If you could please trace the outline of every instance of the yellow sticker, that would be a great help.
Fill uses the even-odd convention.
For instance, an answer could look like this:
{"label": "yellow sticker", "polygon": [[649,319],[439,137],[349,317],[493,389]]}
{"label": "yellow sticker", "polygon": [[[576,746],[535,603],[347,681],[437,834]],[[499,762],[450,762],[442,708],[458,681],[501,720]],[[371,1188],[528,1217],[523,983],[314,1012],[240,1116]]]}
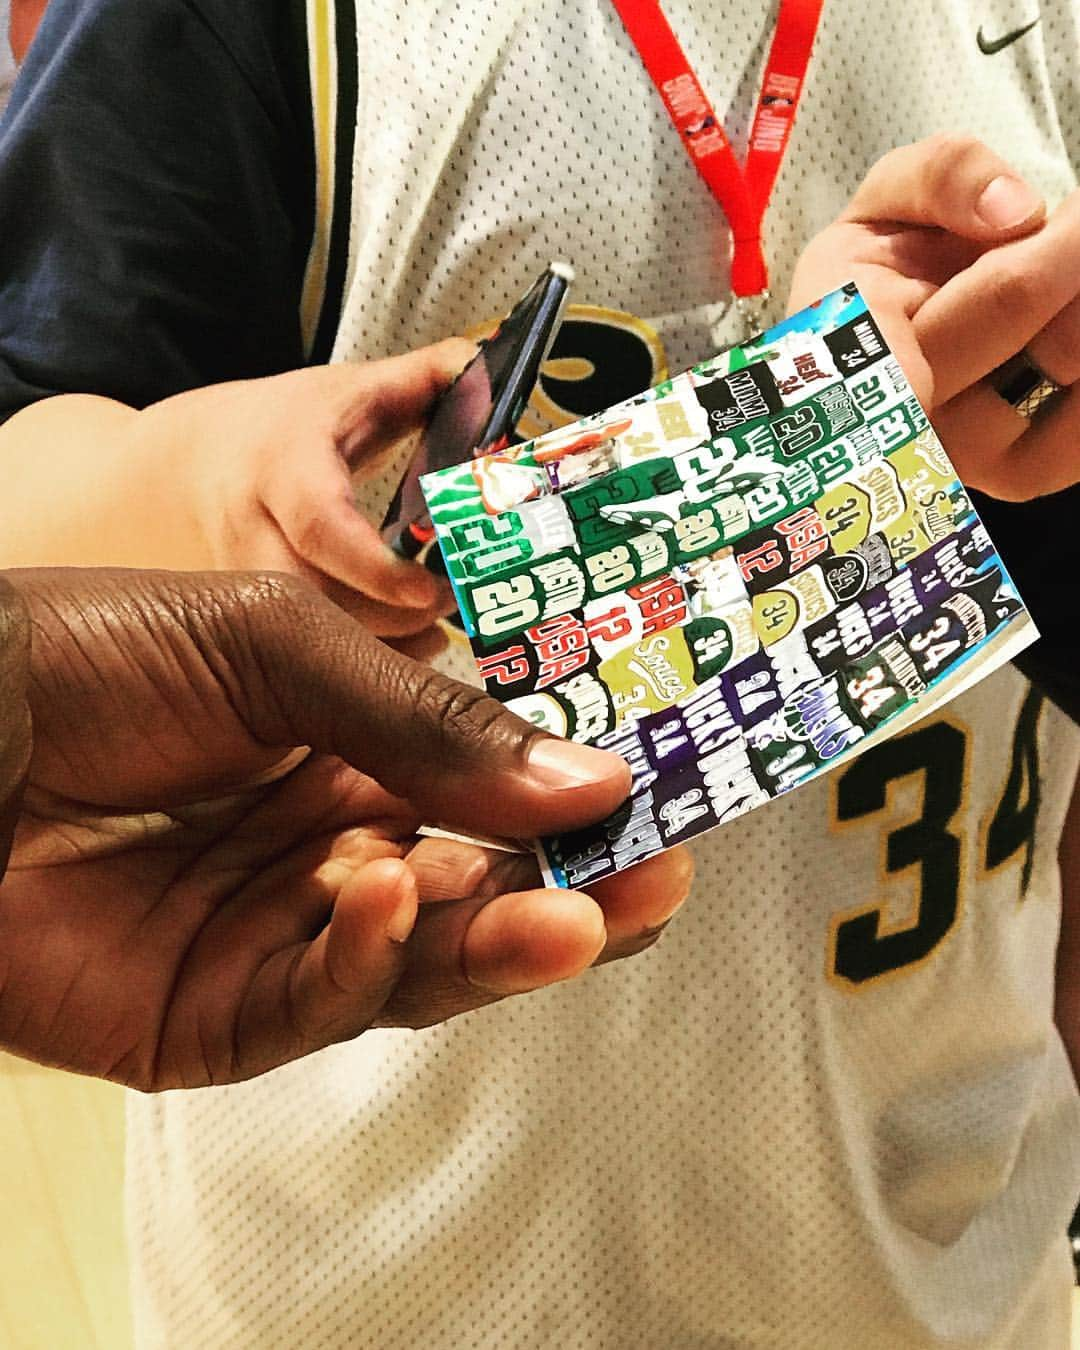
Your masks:
{"label": "yellow sticker", "polygon": [[612,693],[618,720],[622,721],[629,714],[637,715],[663,710],[691,691],[695,686],[693,661],[682,633],[677,630],[668,630],[615,654],[599,666],[600,677]]}
{"label": "yellow sticker", "polygon": [[872,522],[872,503],[869,493],[849,482],[843,482],[823,493],[815,504],[815,508],[824,520],[837,553],[849,552],[865,540],[870,531]]}
{"label": "yellow sticker", "polygon": [[752,600],[755,629],[763,644],[769,647],[787,636],[798,626],[805,626],[826,617],[836,606],[819,567],[813,566],[768,591],[758,594]]}

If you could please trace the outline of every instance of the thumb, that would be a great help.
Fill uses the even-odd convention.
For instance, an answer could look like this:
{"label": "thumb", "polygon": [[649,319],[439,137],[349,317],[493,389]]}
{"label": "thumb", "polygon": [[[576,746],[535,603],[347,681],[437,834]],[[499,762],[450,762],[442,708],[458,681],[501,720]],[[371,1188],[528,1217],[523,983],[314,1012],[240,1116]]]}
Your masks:
{"label": "thumb", "polygon": [[475,344],[461,338],[452,338],[399,356],[358,364],[344,364],[328,367],[327,378],[335,382],[336,440],[339,453],[353,467],[367,455],[376,454],[420,425],[440,393],[452,382],[476,352]]}
{"label": "thumb", "polygon": [[271,746],[304,744],[343,759],[413,805],[431,821],[491,835],[535,836],[578,828],[613,811],[630,793],[630,770],[620,757],[550,736],[518,718],[479,690],[459,683],[388,648],[319,593],[287,576],[218,574],[195,579],[198,591],[185,608],[185,622],[208,664],[219,671],[225,656],[233,701],[256,738]]}
{"label": "thumb", "polygon": [[297,555],[317,570],[379,602],[419,609],[434,608],[442,599],[437,582],[427,570],[390,552],[375,527],[356,510],[350,470],[371,474],[384,457],[420,426],[438,397],[475,353],[475,345],[461,338],[452,338],[403,355],[364,363],[342,363],[290,373],[296,406],[309,418],[306,445],[278,444],[261,485],[262,502]]}
{"label": "thumb", "polygon": [[1045,201],[1003,160],[976,138],[935,136],[891,151],[873,166],[839,220],[866,224],[899,223],[943,228],[971,241],[995,244],[1030,233],[1046,219]]}

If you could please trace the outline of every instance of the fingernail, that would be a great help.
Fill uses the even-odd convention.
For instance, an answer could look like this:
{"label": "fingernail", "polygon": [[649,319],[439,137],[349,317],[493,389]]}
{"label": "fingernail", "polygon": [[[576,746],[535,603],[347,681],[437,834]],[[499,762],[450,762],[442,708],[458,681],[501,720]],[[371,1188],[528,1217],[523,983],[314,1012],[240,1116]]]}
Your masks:
{"label": "fingernail", "polygon": [[470,967],[465,973],[470,985],[480,993],[494,995],[500,997],[530,992],[538,987],[536,980],[524,980],[515,972],[505,973],[497,969],[476,972]]}
{"label": "fingernail", "polygon": [[614,757],[610,753],[554,737],[541,736],[532,741],[527,754],[527,764],[532,775],[546,786],[558,789],[579,786],[586,783],[595,783],[611,777]]}
{"label": "fingernail", "polygon": [[395,944],[404,944],[412,933],[416,920],[418,903],[416,888],[408,872],[403,872],[399,882],[399,900],[386,923],[385,928],[386,937]]}
{"label": "fingernail", "polygon": [[976,205],[976,213],[985,224],[995,229],[1004,229],[1019,225],[1033,215],[1042,204],[1042,200],[1027,184],[1017,177],[1002,174],[993,179],[983,191]]}
{"label": "fingernail", "polygon": [[439,614],[445,617],[456,612],[458,607],[452,587],[448,580],[436,580],[436,586],[434,603]]}

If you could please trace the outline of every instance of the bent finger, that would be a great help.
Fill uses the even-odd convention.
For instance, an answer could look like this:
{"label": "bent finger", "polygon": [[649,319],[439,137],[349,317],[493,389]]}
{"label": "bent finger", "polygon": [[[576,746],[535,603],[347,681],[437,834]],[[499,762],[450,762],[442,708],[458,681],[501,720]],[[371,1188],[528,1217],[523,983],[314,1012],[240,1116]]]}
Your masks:
{"label": "bent finger", "polygon": [[405,640],[420,636],[422,648],[433,646],[428,637],[433,627],[452,604],[436,583],[436,602],[426,608],[403,608],[374,600],[324,572],[299,555],[279,528],[266,530],[248,546],[250,565],[256,568],[286,573],[308,584],[380,639]]}
{"label": "bent finger", "polygon": [[251,985],[236,1023],[236,1079],[249,1078],[290,1060],[360,1034],[375,1021],[405,967],[405,944],[417,916],[416,882],[401,860],[386,858],[358,868],[340,888],[329,923],[313,941],[278,951],[261,967]]}
{"label": "bent finger", "polygon": [[941,405],[981,379],[1030,342],[1077,296],[1080,285],[1080,190],[1065,202],[1040,232],[987,252],[930,297],[914,317],[914,328],[924,354],[935,374],[935,400]]}
{"label": "bent finger", "polygon": [[436,580],[423,566],[400,557],[387,547],[373,524],[365,519],[355,507],[352,485],[344,462],[330,444],[324,441],[275,457],[260,488],[263,503],[294,552],[313,568],[366,596],[385,604],[416,609],[434,608],[440,598]]}
{"label": "bent finger", "polygon": [[604,912],[607,942],[602,958],[605,962],[637,953],[654,942],[690,894],[694,875],[693,857],[686,848],[677,847],[637,864],[625,871],[589,887],[589,892]]}
{"label": "bent finger", "polygon": [[994,244],[1029,233],[1045,219],[1045,202],[1006,162],[982,142],[970,137],[938,135],[890,151],[872,167],[839,219],[864,223],[891,222],[935,226],[973,240]]}
{"label": "bent finger", "polygon": [[336,446],[347,463],[354,467],[366,456],[379,453],[388,445],[418,427],[430,411],[435,399],[456,377],[477,351],[475,344],[457,336],[412,352],[357,365],[333,367],[342,372],[341,396],[336,419]]}
{"label": "bent finger", "polygon": [[1043,406],[1031,421],[1023,417],[983,381],[964,391],[934,413],[934,425],[963,482],[997,499],[1017,502],[1061,491],[1080,480],[1080,388],[1073,386]]}
{"label": "bent finger", "polygon": [[1026,343],[1026,352],[1039,370],[1057,384],[1066,387],[1080,381],[1080,297],[1076,297],[1057,314],[1036,334]]}
{"label": "bent finger", "polygon": [[479,844],[440,836],[425,836],[416,843],[406,856],[406,861],[415,876],[421,902],[467,898],[489,899],[499,894],[517,890],[535,889],[541,884],[538,866],[534,855],[509,853],[486,848]]}
{"label": "bent finger", "polygon": [[592,965],[605,947],[604,914],[594,900],[580,892],[540,889],[500,895],[489,901],[466,900],[422,907],[409,945],[407,966],[378,1019],[380,1025],[427,1026],[512,995],[527,992],[577,976]]}

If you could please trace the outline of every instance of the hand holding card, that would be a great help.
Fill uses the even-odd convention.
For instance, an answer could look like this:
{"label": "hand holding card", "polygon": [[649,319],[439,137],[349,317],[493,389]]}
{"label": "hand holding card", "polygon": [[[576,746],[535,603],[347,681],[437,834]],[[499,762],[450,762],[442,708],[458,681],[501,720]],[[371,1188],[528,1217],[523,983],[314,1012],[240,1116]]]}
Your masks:
{"label": "hand holding card", "polygon": [[416,558],[435,537],[420,486],[421,476],[475,457],[505,449],[515,438],[513,433],[538,378],[541,365],[555,337],[573,273],[565,263],[551,264],[437,402],[418,448],[388,508],[382,524],[383,537],[395,552],[406,558]]}
{"label": "hand holding card", "polygon": [[597,827],[542,845],[549,877],[572,887],[617,871],[779,796],[929,712],[1033,641],[1035,629],[917,400],[856,288],[850,284],[755,339],[618,407],[533,442],[429,475],[422,486],[464,621],[489,692],[544,729],[624,754],[634,773],[633,792],[621,811]]}

